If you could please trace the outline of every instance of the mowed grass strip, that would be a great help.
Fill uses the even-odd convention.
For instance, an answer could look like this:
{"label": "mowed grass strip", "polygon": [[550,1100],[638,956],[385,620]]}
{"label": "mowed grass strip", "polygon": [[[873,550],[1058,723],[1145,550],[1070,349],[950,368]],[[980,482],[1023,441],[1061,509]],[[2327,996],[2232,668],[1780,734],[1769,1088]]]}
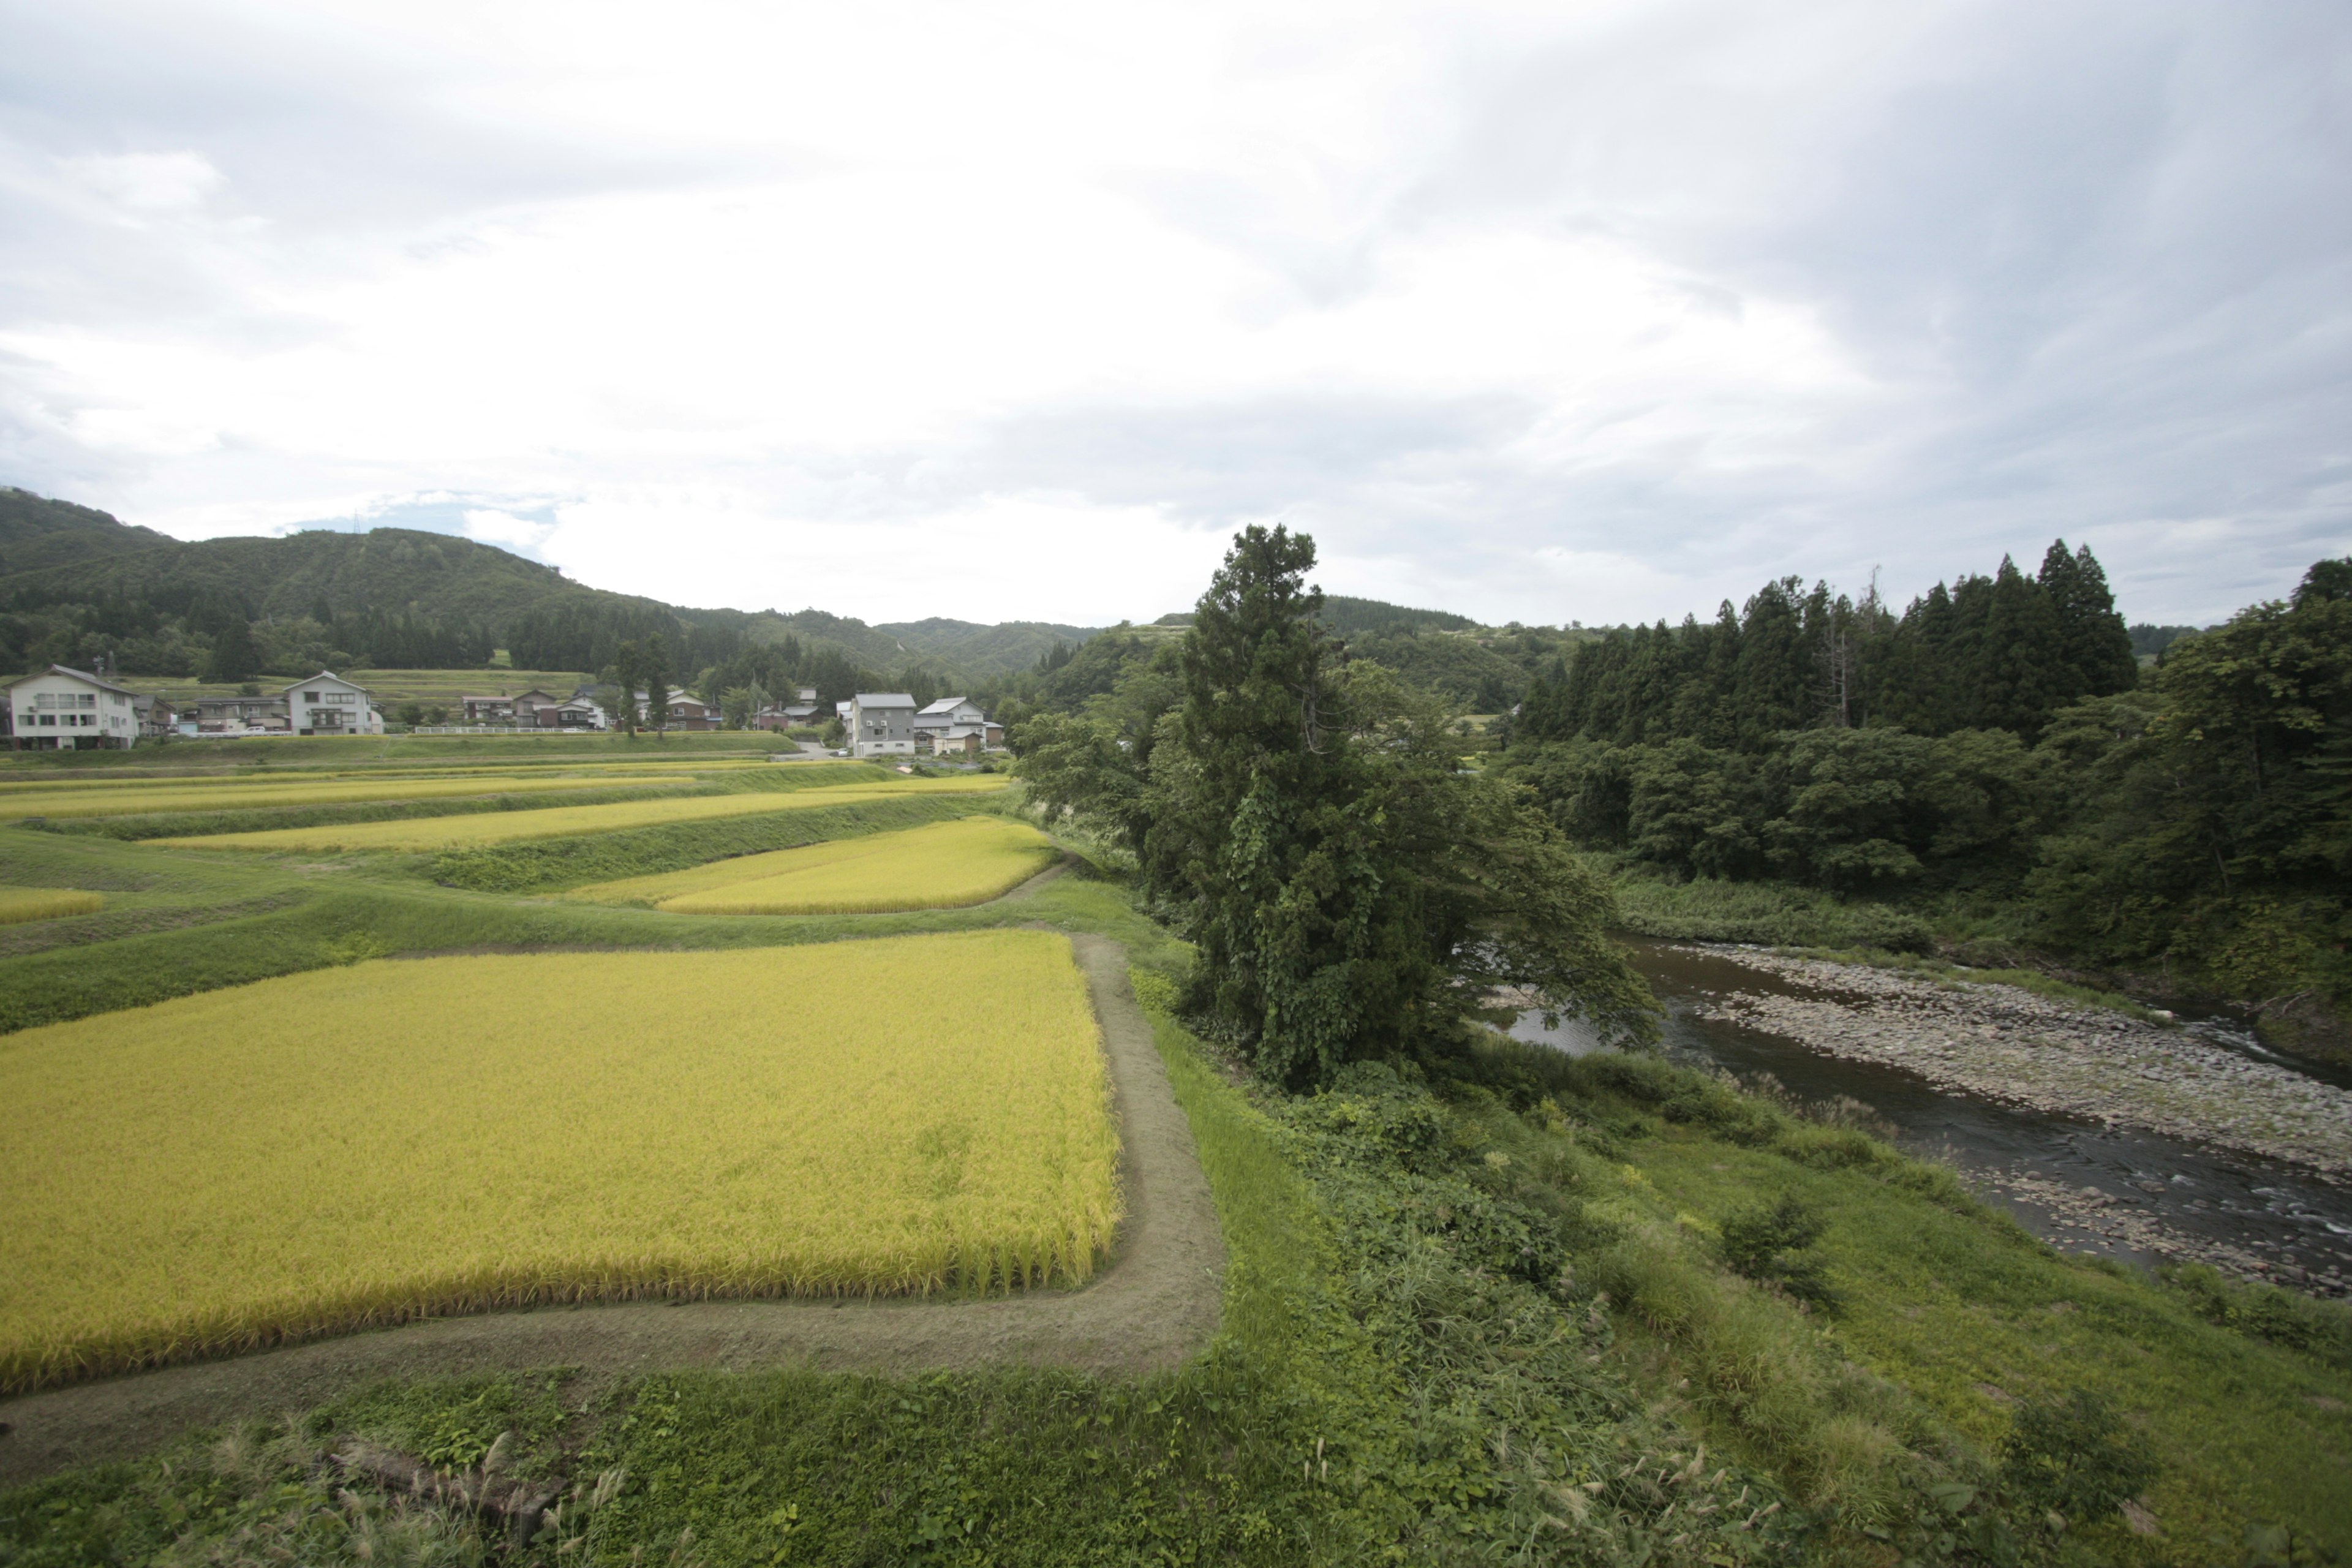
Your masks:
{"label": "mowed grass strip", "polygon": [[104,897],[98,892],[58,889],[0,888],[0,925],[11,924],[98,912],[104,905]]}
{"label": "mowed grass strip", "polygon": [[[455,1310],[627,1297],[920,1292],[1083,1281],[1106,1250],[1120,1212],[1106,1068],[1084,979],[1061,934],[997,931],[721,952],[498,955],[372,961],[24,1032],[0,1041],[0,1394],[105,1372]],[[935,994],[975,998],[956,1029],[925,1028],[883,998]]]}
{"label": "mowed grass strip", "polygon": [[64,818],[442,798],[500,794],[609,788],[616,784],[690,784],[699,782],[690,772],[676,773],[539,777],[509,775],[333,781],[243,780],[200,783],[174,781],[178,787],[82,789],[77,788],[16,794],[0,798],[0,820],[36,817]]}
{"label": "mowed grass strip", "polygon": [[481,816],[266,830],[150,840],[157,844],[183,847],[301,851],[434,850],[477,847],[533,838],[587,835],[637,827],[905,796],[992,793],[1005,787],[1001,780],[984,777],[919,779],[885,783],[527,810]]}
{"label": "mowed grass strip", "polygon": [[567,898],[599,902],[643,903],[668,912],[698,914],[792,914],[864,913],[969,906],[1000,897],[1051,865],[1060,853],[1046,836],[1026,824],[994,816],[981,816],[729,859],[688,870],[593,885],[572,890]]}

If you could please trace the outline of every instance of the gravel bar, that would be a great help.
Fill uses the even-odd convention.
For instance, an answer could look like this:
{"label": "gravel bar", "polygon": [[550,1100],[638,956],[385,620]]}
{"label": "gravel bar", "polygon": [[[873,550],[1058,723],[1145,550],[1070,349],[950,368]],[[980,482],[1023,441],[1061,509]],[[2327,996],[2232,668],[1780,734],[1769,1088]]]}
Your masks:
{"label": "gravel bar", "polygon": [[1992,1100],[2155,1131],[2306,1166],[2335,1184],[2352,1184],[2352,1093],[2170,1028],[2102,1009],[2056,1002],[2006,984],[1937,982],[1885,969],[1793,957],[1755,948],[1693,945],[1682,951],[1730,960],[1819,996],[1743,991],[1723,995],[1699,1009],[1701,1016],[1779,1034],[1822,1053],[1905,1068],[1937,1085]]}

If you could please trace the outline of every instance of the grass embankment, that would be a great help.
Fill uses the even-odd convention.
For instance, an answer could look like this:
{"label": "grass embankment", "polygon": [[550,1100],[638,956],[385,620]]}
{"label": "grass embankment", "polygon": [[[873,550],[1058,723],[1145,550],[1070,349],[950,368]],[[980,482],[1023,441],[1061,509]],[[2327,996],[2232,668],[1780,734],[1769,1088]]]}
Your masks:
{"label": "grass embankment", "polygon": [[970,906],[999,897],[1051,865],[1060,854],[1050,839],[1028,825],[999,816],[981,816],[724,860],[688,870],[593,884],[572,889],[566,897],[587,901],[641,904],[670,912],[701,914],[858,913]]}
{"label": "grass embankment", "polygon": [[[444,1311],[551,1300],[662,1296],[901,1292],[1086,1279],[1117,1222],[1116,1145],[1097,1029],[1066,939],[1049,933],[1004,931],[809,946],[785,963],[754,953],[541,954],[384,962],[272,981],[16,1035],[0,1043],[0,1179],[12,1217],[0,1237],[0,1391]],[[874,997],[933,989],[942,997],[984,997],[950,1032],[877,1015]]]}
{"label": "grass embankment", "polygon": [[163,845],[186,848],[312,852],[396,851],[417,852],[486,846],[534,838],[585,836],[660,825],[925,795],[992,794],[1006,787],[1001,779],[940,778],[629,802],[605,805],[216,835],[157,840]]}
{"label": "grass embankment", "polygon": [[[396,706],[410,700],[456,709],[461,696],[513,695],[538,689],[566,697],[593,678],[580,672],[528,670],[494,668],[482,669],[364,669],[338,672],[365,687],[375,700]],[[208,682],[188,678],[136,676],[119,678],[115,683],[141,694],[163,693],[186,705],[205,697],[233,697],[239,694],[240,683]],[[263,676],[256,681],[263,691],[273,695],[318,673],[311,669],[289,676]],[[448,722],[463,722],[462,713],[453,715]]]}

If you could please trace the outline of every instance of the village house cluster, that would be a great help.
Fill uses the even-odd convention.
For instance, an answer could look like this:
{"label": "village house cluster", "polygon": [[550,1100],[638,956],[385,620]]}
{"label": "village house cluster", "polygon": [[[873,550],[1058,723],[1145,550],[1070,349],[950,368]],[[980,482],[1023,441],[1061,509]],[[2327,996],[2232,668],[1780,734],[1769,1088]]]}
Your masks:
{"label": "village house cluster", "polygon": [[[203,698],[183,707],[162,696],[132,692],[100,674],[53,665],[6,685],[7,700],[0,706],[0,731],[16,750],[119,749],[165,737],[226,738],[385,733],[384,702],[362,686],[325,670],[271,693]],[[835,706],[855,757],[975,755],[1003,748],[1003,731],[970,699],[952,696],[919,709],[908,693],[860,694]],[[566,697],[541,690],[460,696],[444,725],[422,726],[428,732],[583,732],[613,729],[614,717],[584,687]],[[647,691],[635,693],[638,725],[686,731],[718,730],[723,722],[719,710],[682,691],[669,695],[663,716],[655,717]],[[800,688],[793,703],[769,703],[749,717],[750,727],[775,731],[819,727],[822,715],[814,688]]]}

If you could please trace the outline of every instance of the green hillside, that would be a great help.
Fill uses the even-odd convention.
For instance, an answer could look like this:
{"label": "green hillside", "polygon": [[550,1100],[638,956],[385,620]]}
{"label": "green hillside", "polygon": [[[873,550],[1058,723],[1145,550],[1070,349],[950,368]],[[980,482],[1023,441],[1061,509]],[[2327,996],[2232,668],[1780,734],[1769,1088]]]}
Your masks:
{"label": "green hillside", "polygon": [[894,638],[903,649],[929,664],[942,665],[976,676],[1003,675],[1034,668],[1056,644],[1079,645],[1103,629],[1031,621],[1012,621],[989,625],[935,617],[915,622],[884,624],[872,629]]}
{"label": "green hillside", "polygon": [[0,578],[65,564],[85,564],[95,560],[174,545],[177,542],[152,530],[122,524],[110,514],[61,500],[45,499],[16,488],[0,488]]}

